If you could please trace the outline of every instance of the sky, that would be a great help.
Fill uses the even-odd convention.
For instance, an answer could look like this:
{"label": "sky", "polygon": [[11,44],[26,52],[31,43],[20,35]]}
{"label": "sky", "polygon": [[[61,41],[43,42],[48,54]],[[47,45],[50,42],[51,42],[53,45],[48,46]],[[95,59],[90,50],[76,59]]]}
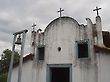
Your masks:
{"label": "sky", "polygon": [[[31,51],[30,44],[30,38],[32,29],[31,27],[33,23],[35,23],[37,24],[36,29],[37,31],[38,28],[45,29],[46,26],[53,20],[58,17],[59,17],[59,13],[57,12],[60,8],[64,9],[64,12],[62,12],[63,17],[64,16],[69,16],[73,18],[81,24],[86,24],[86,22],[85,18],[91,18],[92,21],[95,22],[96,12],[93,12],[93,8],[94,10],[96,6],[103,8],[99,11],[99,15],[101,16],[102,20],[102,29],[105,30],[110,31],[110,23],[109,19],[110,19],[109,13],[110,15],[110,10],[109,6],[110,4],[110,0],[0,0],[0,54],[2,54],[3,50],[9,48],[7,49],[11,49],[12,47],[13,37],[13,33],[26,29],[28,30],[27,37],[26,36],[25,50],[25,54],[31,53],[29,52]],[[20,46],[17,46],[16,48],[19,52]]]}

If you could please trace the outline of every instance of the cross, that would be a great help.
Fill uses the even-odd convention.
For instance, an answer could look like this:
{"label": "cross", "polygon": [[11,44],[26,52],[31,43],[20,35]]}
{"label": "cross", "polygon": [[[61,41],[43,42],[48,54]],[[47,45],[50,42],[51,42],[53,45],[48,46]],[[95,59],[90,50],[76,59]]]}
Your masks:
{"label": "cross", "polygon": [[99,16],[99,12],[98,11],[102,8],[98,8],[96,5],[96,9],[92,10],[95,11],[97,11],[97,16]]}
{"label": "cross", "polygon": [[60,8],[60,10],[56,12],[59,12],[60,14],[60,18],[63,10],[64,12],[64,10]]}
{"label": "cross", "polygon": [[32,26],[33,30],[34,32],[35,30],[35,28],[36,24],[34,22]]}

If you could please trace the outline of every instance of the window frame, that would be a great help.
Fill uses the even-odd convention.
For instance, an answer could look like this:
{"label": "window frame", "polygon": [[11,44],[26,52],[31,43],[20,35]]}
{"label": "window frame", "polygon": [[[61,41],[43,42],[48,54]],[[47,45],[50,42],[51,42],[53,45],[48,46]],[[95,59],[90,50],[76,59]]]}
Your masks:
{"label": "window frame", "polygon": [[[37,53],[38,51],[37,55],[38,53],[38,58],[36,58],[40,61],[44,61],[45,59],[45,45],[39,45],[37,48]],[[43,59],[40,59],[39,56],[39,48],[43,48],[42,47],[44,48],[44,52]]]}
{"label": "window frame", "polygon": [[[76,58],[80,60],[86,59],[90,59],[90,47],[89,40],[78,40],[80,41],[75,41],[76,43]],[[88,57],[84,57],[80,58],[77,56],[79,55],[78,52],[78,44],[80,44],[81,43],[87,43],[88,45]]]}

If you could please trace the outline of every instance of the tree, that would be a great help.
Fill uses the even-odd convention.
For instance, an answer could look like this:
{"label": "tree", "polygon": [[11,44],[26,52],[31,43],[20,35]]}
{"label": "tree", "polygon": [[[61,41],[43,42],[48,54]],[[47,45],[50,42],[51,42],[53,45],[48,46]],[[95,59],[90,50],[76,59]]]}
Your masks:
{"label": "tree", "polygon": [[7,82],[7,74],[9,73],[4,73],[0,75],[0,82]]}
{"label": "tree", "polygon": [[[11,55],[12,55],[12,51],[8,49],[5,49],[3,52],[2,56],[1,57],[1,67],[6,67],[10,65]],[[15,52],[14,57],[14,63],[18,62],[20,57],[18,53],[19,52]]]}
{"label": "tree", "polygon": [[[5,49],[2,54],[1,56],[0,65],[0,82],[6,82],[7,80],[8,71],[10,63],[12,52],[11,50],[7,49]],[[20,57],[17,51],[16,53],[15,51],[14,56],[14,62],[12,63],[16,63],[20,61],[19,60]]]}

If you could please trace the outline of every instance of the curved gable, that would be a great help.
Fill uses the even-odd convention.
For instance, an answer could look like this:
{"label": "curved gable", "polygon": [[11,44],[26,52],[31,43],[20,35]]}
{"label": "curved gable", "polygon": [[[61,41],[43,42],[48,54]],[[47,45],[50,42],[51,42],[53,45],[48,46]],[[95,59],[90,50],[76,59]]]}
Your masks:
{"label": "curved gable", "polygon": [[47,26],[44,32],[49,30],[51,26],[57,24],[61,21],[62,22],[67,21],[65,22],[69,21],[67,22],[72,22],[78,25],[80,24],[76,21],[76,20],[71,17],[65,16],[61,17],[60,19],[60,17],[55,19],[56,20],[51,21]]}
{"label": "curved gable", "polygon": [[[46,48],[45,46],[46,51],[45,52],[46,58],[48,63],[71,63],[74,55],[75,53],[75,42],[77,39],[77,37],[79,30],[80,25],[79,25],[77,21],[70,17],[60,17],[62,18],[58,18],[54,20],[50,23],[49,23],[44,32],[44,41]],[[66,61],[63,61],[64,60]]]}

